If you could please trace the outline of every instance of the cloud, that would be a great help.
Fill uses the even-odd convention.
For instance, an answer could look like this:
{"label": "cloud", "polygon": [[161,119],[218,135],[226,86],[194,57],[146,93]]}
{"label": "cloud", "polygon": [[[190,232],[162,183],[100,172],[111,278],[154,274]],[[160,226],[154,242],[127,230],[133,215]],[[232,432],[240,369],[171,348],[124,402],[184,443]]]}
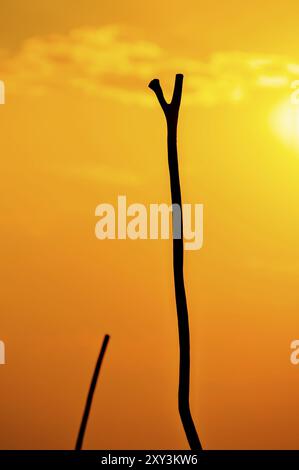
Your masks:
{"label": "cloud", "polygon": [[6,83],[7,93],[42,94],[55,89],[66,91],[74,89],[95,96],[105,97],[128,103],[133,103],[146,106],[152,105],[153,101],[146,87],[151,78],[157,77],[166,82],[178,72],[184,73],[186,77],[184,92],[184,103],[191,105],[213,105],[224,102],[237,102],[249,96],[254,90],[267,88],[273,90],[288,88],[293,80],[299,78],[299,64],[287,57],[278,55],[262,55],[240,52],[225,52],[213,54],[208,61],[185,57],[179,57],[152,42],[137,39],[117,26],[97,28],[87,28],[74,30],[65,35],[54,35],[32,38],[25,41],[19,51],[11,57],[3,51],[0,69],[0,76]]}

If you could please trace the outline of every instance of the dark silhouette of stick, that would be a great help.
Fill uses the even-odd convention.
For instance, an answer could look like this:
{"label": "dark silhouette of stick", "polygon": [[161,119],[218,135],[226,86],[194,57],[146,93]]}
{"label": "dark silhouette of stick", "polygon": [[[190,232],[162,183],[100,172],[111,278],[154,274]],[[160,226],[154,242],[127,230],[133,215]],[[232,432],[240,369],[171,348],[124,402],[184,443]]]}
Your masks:
{"label": "dark silhouette of stick", "polygon": [[178,204],[181,210],[180,227],[181,225],[181,238],[173,238],[173,262],[175,291],[178,325],[180,357],[179,372],[178,405],[180,416],[189,445],[192,450],[201,450],[201,444],[191,414],[189,402],[190,376],[190,339],[188,313],[184,283],[183,264],[184,249],[183,234],[182,208],[177,149],[177,124],[182,92],[183,78],[183,74],[177,74],[172,99],[170,103],[166,102],[158,79],[152,80],[148,85],[155,93],[164,113],[167,124],[168,161],[170,177],[172,204]]}
{"label": "dark silhouette of stick", "polygon": [[84,438],[85,432],[90,411],[92,403],[93,397],[101,367],[105,353],[110,337],[109,335],[105,335],[99,355],[95,368],[89,390],[84,411],[76,443],[75,450],[81,450]]}

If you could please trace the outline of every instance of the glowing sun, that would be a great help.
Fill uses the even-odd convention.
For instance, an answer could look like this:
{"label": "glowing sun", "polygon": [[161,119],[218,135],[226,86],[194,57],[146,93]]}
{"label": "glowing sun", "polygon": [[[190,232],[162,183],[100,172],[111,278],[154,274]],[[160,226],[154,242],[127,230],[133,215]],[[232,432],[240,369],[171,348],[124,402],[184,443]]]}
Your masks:
{"label": "glowing sun", "polygon": [[288,146],[299,151],[299,105],[293,104],[289,101],[285,101],[276,107],[273,112],[271,116],[271,127],[275,134]]}

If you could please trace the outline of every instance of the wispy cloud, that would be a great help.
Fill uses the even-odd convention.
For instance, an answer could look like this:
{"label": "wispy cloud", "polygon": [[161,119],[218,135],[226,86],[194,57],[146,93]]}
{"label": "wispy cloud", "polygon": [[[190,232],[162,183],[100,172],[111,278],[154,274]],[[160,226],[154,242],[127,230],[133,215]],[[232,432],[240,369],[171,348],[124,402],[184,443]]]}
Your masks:
{"label": "wispy cloud", "polygon": [[42,94],[52,89],[75,89],[88,94],[107,97],[125,102],[148,106],[154,103],[146,88],[148,81],[154,77],[168,80],[178,72],[185,73],[187,77],[184,96],[185,103],[191,105],[212,105],[223,102],[238,102],[259,88],[280,89],[289,87],[291,82],[299,77],[299,63],[286,56],[254,54],[239,52],[225,52],[213,54],[208,61],[196,60],[192,58],[176,56],[155,43],[134,38],[117,26],[97,28],[87,28],[70,31],[67,35],[54,35],[32,38],[26,41],[14,56],[3,55],[0,68],[0,77],[6,81],[8,92]]}

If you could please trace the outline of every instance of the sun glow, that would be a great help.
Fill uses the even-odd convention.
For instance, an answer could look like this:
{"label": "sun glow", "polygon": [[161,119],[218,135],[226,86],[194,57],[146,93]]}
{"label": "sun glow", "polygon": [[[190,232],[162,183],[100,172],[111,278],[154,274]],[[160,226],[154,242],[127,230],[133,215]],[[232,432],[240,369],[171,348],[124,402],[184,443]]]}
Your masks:
{"label": "sun glow", "polygon": [[274,111],[271,116],[271,127],[274,132],[288,147],[299,150],[299,105],[293,104],[289,101],[285,101],[276,107]]}

